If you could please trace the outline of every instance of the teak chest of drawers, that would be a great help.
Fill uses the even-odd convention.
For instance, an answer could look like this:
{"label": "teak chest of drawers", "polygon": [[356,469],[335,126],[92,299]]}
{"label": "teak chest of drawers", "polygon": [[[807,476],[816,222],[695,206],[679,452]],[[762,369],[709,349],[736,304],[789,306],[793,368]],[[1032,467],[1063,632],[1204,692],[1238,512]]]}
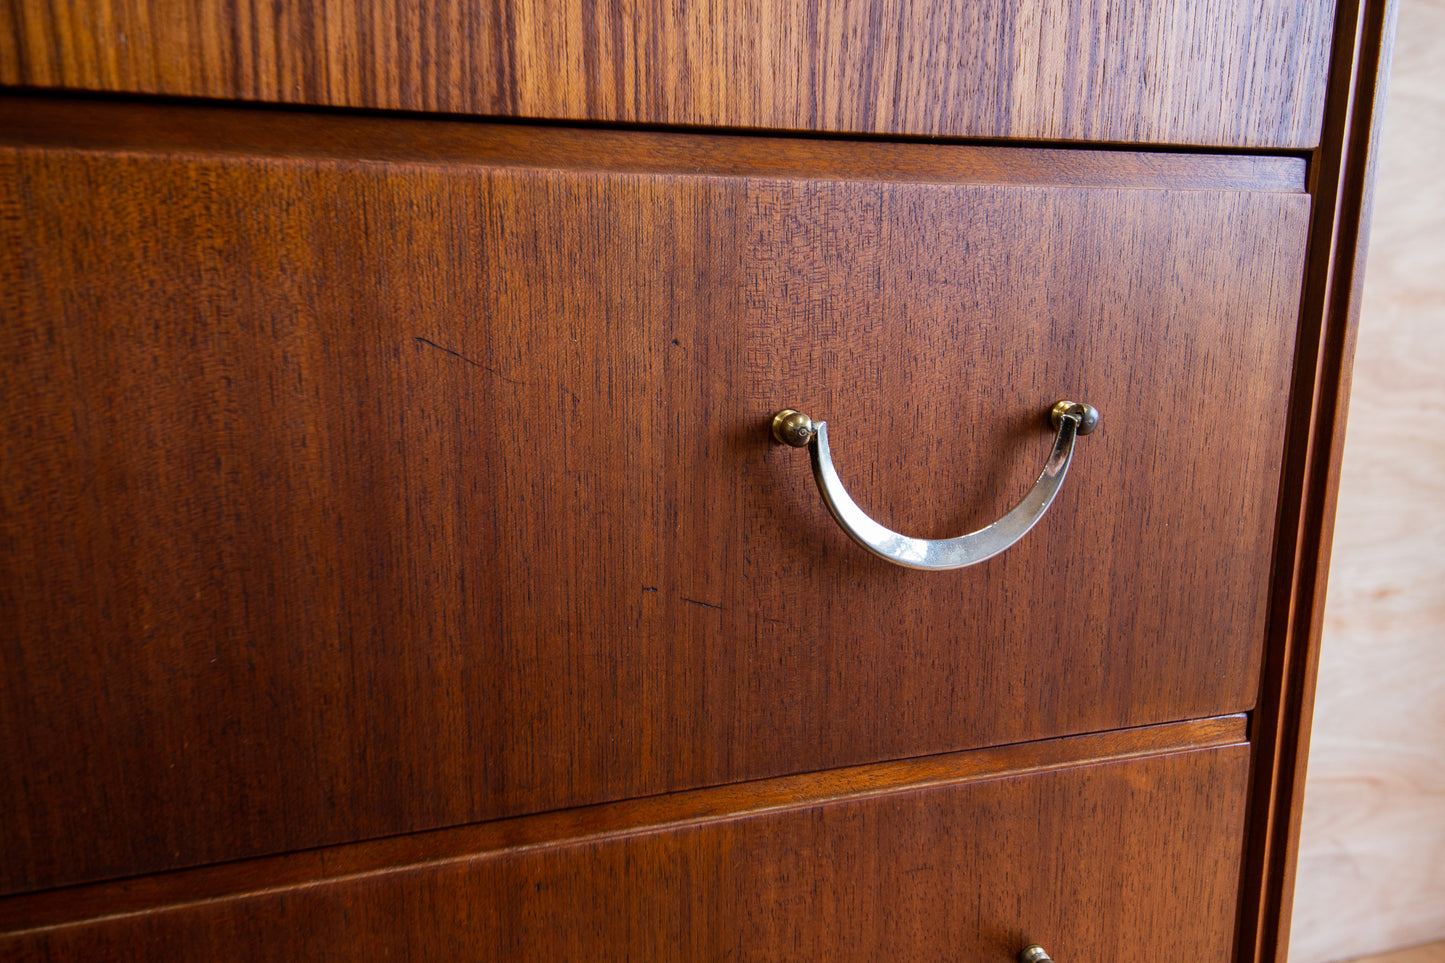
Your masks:
{"label": "teak chest of drawers", "polygon": [[[1061,962],[1284,960],[1296,817],[1369,185],[1369,146],[1388,59],[1391,10],[1371,4],[1224,3],[713,6],[317,3],[176,6],[23,4],[0,14],[0,187],[5,326],[0,759],[0,952],[22,959],[1015,959],[1033,943]],[[1081,407],[1049,415],[1062,398],[1102,412],[1035,527],[1001,555],[956,571],[918,572],[867,553],[834,524],[803,455],[773,440],[773,414],[790,407],[829,422],[811,443],[877,524],[933,541],[986,526],[1058,470]]]}

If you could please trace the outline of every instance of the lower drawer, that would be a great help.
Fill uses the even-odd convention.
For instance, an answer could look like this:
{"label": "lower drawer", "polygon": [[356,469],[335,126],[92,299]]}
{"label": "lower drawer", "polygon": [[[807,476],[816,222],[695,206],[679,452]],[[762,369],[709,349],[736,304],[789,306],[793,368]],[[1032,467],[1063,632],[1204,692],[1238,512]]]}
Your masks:
{"label": "lower drawer", "polygon": [[1008,961],[1034,942],[1065,963],[1110,963],[1140,959],[1205,963],[1231,959],[1249,755],[1242,717],[1228,717],[819,773],[555,813],[0,901],[0,955],[7,959],[330,960],[378,959],[513,960],[913,960]]}

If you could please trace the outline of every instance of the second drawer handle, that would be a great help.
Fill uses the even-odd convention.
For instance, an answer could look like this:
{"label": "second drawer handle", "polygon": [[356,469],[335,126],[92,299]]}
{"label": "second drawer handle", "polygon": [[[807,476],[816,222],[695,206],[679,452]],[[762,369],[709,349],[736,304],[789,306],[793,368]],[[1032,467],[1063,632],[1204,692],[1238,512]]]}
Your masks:
{"label": "second drawer handle", "polygon": [[1057,495],[1071,462],[1076,436],[1092,433],[1099,423],[1099,412],[1090,405],[1061,400],[1050,408],[1051,419],[1058,432],[1052,450],[1041,475],[1022,501],[997,521],[980,530],[951,539],[931,540],[912,538],[890,530],[863,512],[844,488],[833,465],[825,422],[813,422],[808,416],[789,408],[777,413],[772,420],[772,434],[781,443],[809,449],[815,480],[827,508],[846,533],[871,553],[905,567],[929,570],[950,570],[980,563],[1013,546],[1041,519]]}

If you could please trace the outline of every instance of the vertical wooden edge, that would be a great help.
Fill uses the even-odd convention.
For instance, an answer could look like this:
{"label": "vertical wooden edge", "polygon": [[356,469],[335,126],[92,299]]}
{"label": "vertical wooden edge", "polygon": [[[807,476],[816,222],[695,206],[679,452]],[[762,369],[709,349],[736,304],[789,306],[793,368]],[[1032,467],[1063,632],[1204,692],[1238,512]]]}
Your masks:
{"label": "vertical wooden edge", "polygon": [[1250,834],[1245,853],[1237,959],[1257,963],[1283,963],[1287,960],[1293,890],[1324,605],[1367,243],[1379,141],[1399,0],[1348,0],[1339,4],[1322,142],[1311,164],[1310,181],[1315,204],[1291,398],[1268,640],[1254,733]]}

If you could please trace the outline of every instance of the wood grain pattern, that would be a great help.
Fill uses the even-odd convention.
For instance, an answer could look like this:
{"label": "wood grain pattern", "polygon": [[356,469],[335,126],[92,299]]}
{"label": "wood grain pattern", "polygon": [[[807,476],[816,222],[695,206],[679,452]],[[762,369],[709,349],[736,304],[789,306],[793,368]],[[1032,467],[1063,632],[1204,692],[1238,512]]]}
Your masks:
{"label": "wood grain pattern", "polygon": [[[1308,196],[1273,192],[1141,190],[724,177],[703,168],[649,175],[353,161],[11,147],[3,154],[7,345],[3,475],[5,651],[0,729],[21,735],[0,745],[5,890],[30,889],[811,769],[1240,711],[1254,702]],[[1048,405],[1068,395],[1104,411],[1049,518],[1019,548],[980,568],[928,578],[862,555],[831,522],[813,489],[805,456],[767,441],[768,415],[790,405],[830,419],[839,468],[861,504],[894,528],[935,537],[988,522],[1027,490],[1049,446]]]}
{"label": "wood grain pattern", "polygon": [[788,808],[685,825],[646,826],[543,846],[513,845],[426,864],[338,877],[311,885],[288,885],[1,937],[6,959],[341,960],[382,957],[461,960],[940,959],[1001,963],[1035,940],[1063,959],[1123,960],[1147,945],[1152,960],[1219,963],[1230,960],[1249,756],[1248,746],[1145,757],[1012,777],[953,780],[923,788],[834,802],[797,801]]}
{"label": "wood grain pattern", "polygon": [[1374,172],[1395,28],[1394,0],[1348,0],[1339,9],[1323,142],[1311,171],[1311,188],[1316,200],[1291,393],[1291,414],[1278,519],[1276,578],[1255,730],[1256,751],[1250,839],[1246,860],[1240,943],[1258,963],[1275,963],[1287,958],[1309,735],[1350,378],[1367,247]]}
{"label": "wood grain pattern", "polygon": [[441,164],[614,173],[669,174],[691,171],[710,176],[745,176],[809,180],[1182,190],[1306,191],[1306,160],[1287,156],[990,147],[747,136],[596,130],[436,120],[422,122],[363,116],[330,116],[316,123],[290,111],[172,106],[13,96],[0,98],[0,144],[85,150],[331,160]]}
{"label": "wood grain pattern", "polygon": [[1328,0],[1160,0],[1122,4],[1101,0],[953,3],[946,0],[840,0],[816,5],[759,0],[593,4],[582,0],[450,0],[422,5],[388,0],[310,0],[288,3],[157,0],[16,0],[0,6],[0,84],[555,119],[962,137],[989,137],[1306,149],[1318,144],[1334,4]]}
{"label": "wood grain pattern", "polygon": [[68,926],[114,916],[153,912],[183,904],[245,897],[259,889],[290,888],[380,873],[401,873],[518,850],[561,845],[660,830],[672,830],[764,814],[848,802],[954,784],[1050,772],[1090,764],[1243,744],[1246,738],[1246,717],[1229,716],[793,775],[355,843],[117,881],[0,898],[0,933]]}
{"label": "wood grain pattern", "polygon": [[1438,156],[1445,147],[1445,66],[1437,55],[1445,36],[1445,2],[1403,3],[1379,155],[1380,161],[1342,468],[1300,843],[1291,953],[1293,963],[1319,963],[1445,937],[1445,645],[1445,504],[1438,497],[1445,472],[1445,443],[1427,413],[1445,408],[1445,264],[1445,190],[1438,175]]}

